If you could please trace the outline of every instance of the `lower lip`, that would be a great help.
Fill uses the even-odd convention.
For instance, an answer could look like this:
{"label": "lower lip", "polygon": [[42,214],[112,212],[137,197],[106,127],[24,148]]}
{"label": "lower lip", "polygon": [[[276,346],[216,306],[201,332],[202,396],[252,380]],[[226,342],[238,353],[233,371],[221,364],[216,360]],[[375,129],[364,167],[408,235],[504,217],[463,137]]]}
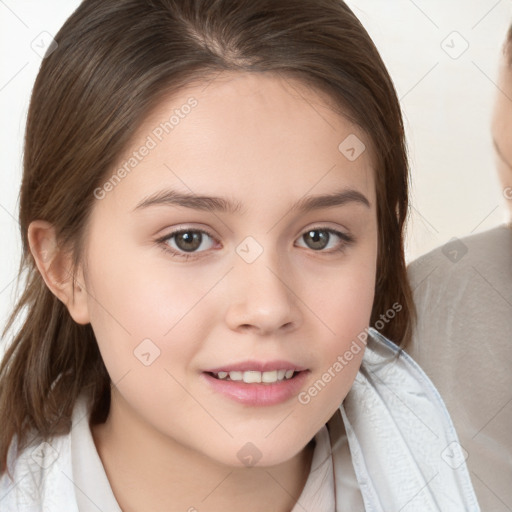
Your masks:
{"label": "lower lip", "polygon": [[255,383],[246,383],[242,381],[230,381],[218,379],[203,371],[202,375],[210,386],[216,391],[239,403],[251,406],[267,406],[279,404],[285,402],[295,396],[297,396],[304,384],[309,371],[301,371],[291,379],[269,384]]}

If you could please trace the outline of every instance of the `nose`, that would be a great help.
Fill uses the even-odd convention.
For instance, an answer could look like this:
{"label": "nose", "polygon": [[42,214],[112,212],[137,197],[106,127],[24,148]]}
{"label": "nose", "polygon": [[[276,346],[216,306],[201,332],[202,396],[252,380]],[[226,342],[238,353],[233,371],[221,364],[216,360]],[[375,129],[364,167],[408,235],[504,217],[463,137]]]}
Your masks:
{"label": "nose", "polygon": [[270,251],[266,251],[255,261],[249,264],[241,259],[235,263],[235,267],[228,277],[229,281],[228,286],[229,304],[226,314],[226,322],[230,329],[241,332],[252,331],[261,335],[286,332],[297,329],[302,324],[302,314],[299,306],[300,302],[292,275],[290,271],[283,262],[279,266],[273,257],[265,256]]}

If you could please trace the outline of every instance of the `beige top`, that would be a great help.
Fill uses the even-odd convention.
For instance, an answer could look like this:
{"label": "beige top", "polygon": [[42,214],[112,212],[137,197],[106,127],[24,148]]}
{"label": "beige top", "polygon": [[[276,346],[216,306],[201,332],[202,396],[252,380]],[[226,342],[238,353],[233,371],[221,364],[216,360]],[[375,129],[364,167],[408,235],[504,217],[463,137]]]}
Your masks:
{"label": "beige top", "polygon": [[451,242],[419,258],[408,267],[418,313],[418,323],[411,346],[407,350],[432,380],[445,402],[459,436],[462,445],[468,455],[467,464],[481,508],[487,512],[510,512],[512,508],[512,229],[504,225],[491,230]]}

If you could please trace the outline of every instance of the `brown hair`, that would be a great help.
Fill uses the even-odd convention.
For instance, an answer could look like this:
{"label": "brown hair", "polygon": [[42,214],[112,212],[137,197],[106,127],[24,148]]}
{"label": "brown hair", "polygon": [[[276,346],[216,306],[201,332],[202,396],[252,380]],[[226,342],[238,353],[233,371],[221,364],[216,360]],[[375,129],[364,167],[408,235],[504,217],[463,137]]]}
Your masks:
{"label": "brown hair", "polygon": [[27,120],[19,216],[24,249],[20,272],[26,279],[23,292],[8,323],[5,333],[22,313],[27,313],[0,366],[0,474],[6,470],[8,447],[15,436],[20,450],[33,434],[42,439],[69,432],[72,409],[79,394],[86,393],[91,409],[91,425],[106,420],[110,405],[110,379],[100,355],[91,326],[75,324],[65,306],[49,291],[36,267],[27,240],[29,222],[39,218],[54,225],[60,246],[71,250],[76,264],[80,261],[81,243],[95,198],[93,193],[125,150],[138,127],[164,96],[223,71],[271,71],[294,77],[318,91],[322,91],[370,137],[376,168],[377,209],[379,228],[377,277],[371,323],[399,302],[402,312],[380,330],[385,336],[403,345],[409,341],[414,308],[406,275],[403,245],[404,225],[408,212],[408,166],[400,106],[390,77],[370,37],[349,8],[339,0],[135,0],[84,0],[56,35],[58,47],[43,60],[33,91]]}

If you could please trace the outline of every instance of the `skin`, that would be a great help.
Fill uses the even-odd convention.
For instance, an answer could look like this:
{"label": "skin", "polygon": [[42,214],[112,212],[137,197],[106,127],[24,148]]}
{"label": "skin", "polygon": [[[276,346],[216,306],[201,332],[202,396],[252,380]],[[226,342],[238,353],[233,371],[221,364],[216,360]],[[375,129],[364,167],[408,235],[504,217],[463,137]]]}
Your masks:
{"label": "skin", "polygon": [[[369,147],[368,137],[328,105],[328,99],[295,81],[272,74],[222,74],[209,84],[191,87],[167,98],[140,128],[126,156],[141,146],[155,128],[193,95],[199,104],[111,191],[95,203],[90,217],[82,265],[77,271],[78,290],[65,277],[71,259],[62,251],[49,253],[55,246],[52,227],[43,221],[32,222],[29,231],[32,249],[48,286],[65,303],[76,322],[91,323],[112,382],[112,405],[106,424],[92,426],[93,437],[115,495],[123,511],[210,510],[291,511],[304,486],[311,466],[312,451],[307,444],[338,408],[353,383],[363,355],[363,349],[305,406],[295,396],[280,405],[250,407],[215,392],[204,382],[201,371],[248,359],[268,360],[283,359],[304,365],[309,371],[303,390],[312,386],[369,324],[374,295],[377,253],[377,223],[374,172],[369,150],[351,162],[337,148],[349,134],[354,134]],[[166,203],[135,209],[140,202],[163,189],[227,198],[241,203],[241,212],[202,211]],[[369,206],[356,201],[306,212],[292,211],[292,205],[306,196],[324,195],[349,188],[367,197]],[[157,242],[182,227],[211,231],[188,261],[165,251],[165,247],[179,251],[176,237]],[[307,235],[312,228],[337,230],[354,237],[349,244],[332,234],[326,247],[319,249]],[[148,338],[160,349],[160,356],[148,367],[133,355],[137,345]],[[254,262],[248,264],[235,250],[250,235],[264,250]],[[236,454],[250,441],[262,455],[255,467],[246,467]]]}
{"label": "skin", "polygon": [[504,52],[500,64],[498,83],[498,91],[496,95],[492,123],[492,133],[495,149],[497,169],[499,177],[504,193],[509,215],[509,221],[512,221],[512,115],[512,72],[509,56]]}

